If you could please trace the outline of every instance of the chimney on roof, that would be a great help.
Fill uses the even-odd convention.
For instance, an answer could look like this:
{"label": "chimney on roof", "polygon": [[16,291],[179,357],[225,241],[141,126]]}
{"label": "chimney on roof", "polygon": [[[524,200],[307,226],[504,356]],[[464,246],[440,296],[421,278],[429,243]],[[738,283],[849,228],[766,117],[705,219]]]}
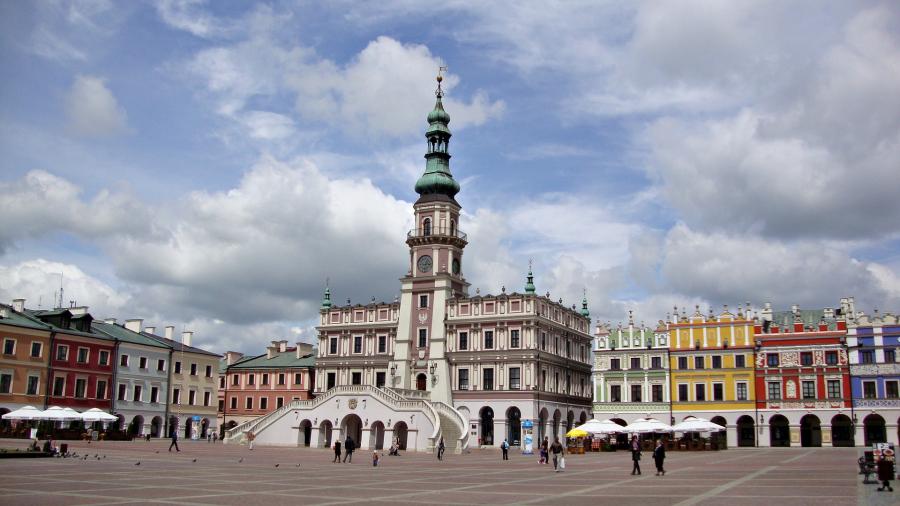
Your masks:
{"label": "chimney on roof", "polygon": [[13,299],[12,304],[13,310],[20,313],[24,312],[25,300],[26,299]]}
{"label": "chimney on roof", "polygon": [[103,323],[112,325],[116,323],[116,318],[107,318],[103,320]]}
{"label": "chimney on roof", "polygon": [[167,339],[172,340],[174,336],[174,333],[175,327],[170,325],[165,327],[165,332],[164,337]]}
{"label": "chimney on roof", "polygon": [[68,309],[73,316],[83,315],[88,313],[88,306],[75,306],[68,308]]}
{"label": "chimney on roof", "polygon": [[243,354],[239,352],[231,351],[227,351],[225,354],[226,365],[229,366],[233,364],[242,358]]}
{"label": "chimney on roof", "polygon": [[182,334],[182,344],[186,346],[191,346],[192,340],[193,331],[183,331]]}
{"label": "chimney on roof", "polygon": [[0,307],[0,318],[9,318],[10,316],[10,308],[4,305]]}
{"label": "chimney on roof", "polygon": [[282,341],[278,341],[278,344],[279,352],[286,352],[287,348],[287,345],[288,341],[286,340],[280,340]]}
{"label": "chimney on roof", "polygon": [[143,319],[129,319],[125,321],[125,328],[131,331],[138,333],[142,332],[142,325]]}
{"label": "chimney on roof", "polygon": [[298,359],[313,354],[313,345],[310,343],[296,342],[296,355]]}
{"label": "chimney on roof", "polygon": [[148,333],[149,334],[154,334],[156,329],[152,326],[149,326],[144,328],[144,332]]}
{"label": "chimney on roof", "polygon": [[277,346],[278,341],[273,341],[273,345],[268,346],[266,349],[267,353],[266,352],[267,358],[268,359],[272,359],[275,355],[276,354],[278,349]]}

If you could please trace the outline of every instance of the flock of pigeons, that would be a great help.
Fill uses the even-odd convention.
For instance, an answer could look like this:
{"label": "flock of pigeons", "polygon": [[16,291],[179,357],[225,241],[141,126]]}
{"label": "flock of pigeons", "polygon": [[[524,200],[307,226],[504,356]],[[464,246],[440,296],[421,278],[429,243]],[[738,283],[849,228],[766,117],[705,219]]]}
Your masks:
{"label": "flock of pigeons", "polygon": [[[69,453],[57,455],[57,458],[71,458],[77,460],[85,461],[90,458],[98,460],[106,459],[106,455],[94,454],[92,457],[88,454],[81,455],[76,452],[69,452]],[[244,460],[243,456],[236,461],[241,464]],[[141,461],[137,461],[133,466],[141,466]],[[199,459],[193,458],[191,463],[197,463]],[[273,466],[278,469],[281,465],[277,463]],[[301,464],[297,463],[296,467],[299,468]],[[159,449],[154,453],[159,454]]]}

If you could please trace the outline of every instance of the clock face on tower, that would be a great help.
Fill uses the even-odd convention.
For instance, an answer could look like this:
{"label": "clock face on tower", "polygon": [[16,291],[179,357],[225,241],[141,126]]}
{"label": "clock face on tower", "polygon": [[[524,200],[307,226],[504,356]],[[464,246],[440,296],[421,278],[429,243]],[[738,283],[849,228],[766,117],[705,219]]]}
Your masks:
{"label": "clock face on tower", "polygon": [[458,259],[454,259],[452,262],[452,272],[454,275],[458,275],[460,271],[460,263]]}
{"label": "clock face on tower", "polygon": [[423,273],[427,273],[431,272],[432,266],[432,258],[427,255],[422,255],[418,260],[417,264],[419,271]]}

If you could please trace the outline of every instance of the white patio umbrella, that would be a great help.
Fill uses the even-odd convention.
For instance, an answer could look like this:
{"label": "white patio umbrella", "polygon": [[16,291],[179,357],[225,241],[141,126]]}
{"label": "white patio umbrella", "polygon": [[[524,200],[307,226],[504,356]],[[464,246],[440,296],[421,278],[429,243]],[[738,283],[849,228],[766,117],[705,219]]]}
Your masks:
{"label": "white patio umbrella", "polygon": [[624,432],[624,427],[610,420],[600,421],[595,419],[591,419],[584,424],[575,428],[575,429],[579,429],[592,434],[607,434],[620,432]]}
{"label": "white patio umbrella", "polygon": [[2,415],[2,419],[7,420],[40,420],[43,411],[33,406],[25,406],[9,413]]}
{"label": "white patio umbrella", "polygon": [[116,416],[110,414],[103,411],[98,408],[92,408],[82,413],[81,414],[81,419],[85,422],[89,423],[98,422],[111,422],[119,420]]}
{"label": "white patio umbrella", "polygon": [[717,424],[705,419],[697,417],[689,416],[683,421],[672,427],[675,432],[714,432],[726,430],[726,427]]}
{"label": "white patio umbrella", "polygon": [[654,418],[642,418],[636,420],[621,430],[624,432],[635,434],[666,432],[673,432],[673,427]]}
{"label": "white patio umbrella", "polygon": [[53,406],[42,412],[40,419],[44,420],[59,421],[70,421],[81,420],[81,414],[69,408],[64,408],[57,406]]}

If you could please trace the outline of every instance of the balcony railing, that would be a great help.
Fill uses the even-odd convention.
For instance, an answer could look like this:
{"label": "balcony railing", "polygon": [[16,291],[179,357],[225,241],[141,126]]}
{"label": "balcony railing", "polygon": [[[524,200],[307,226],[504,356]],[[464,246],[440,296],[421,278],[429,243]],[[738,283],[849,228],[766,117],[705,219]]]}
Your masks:
{"label": "balcony railing", "polygon": [[428,237],[432,236],[441,237],[451,237],[460,239],[467,242],[467,235],[457,229],[452,229],[448,227],[433,227],[425,228],[419,228],[410,230],[407,235],[408,239],[413,238]]}

